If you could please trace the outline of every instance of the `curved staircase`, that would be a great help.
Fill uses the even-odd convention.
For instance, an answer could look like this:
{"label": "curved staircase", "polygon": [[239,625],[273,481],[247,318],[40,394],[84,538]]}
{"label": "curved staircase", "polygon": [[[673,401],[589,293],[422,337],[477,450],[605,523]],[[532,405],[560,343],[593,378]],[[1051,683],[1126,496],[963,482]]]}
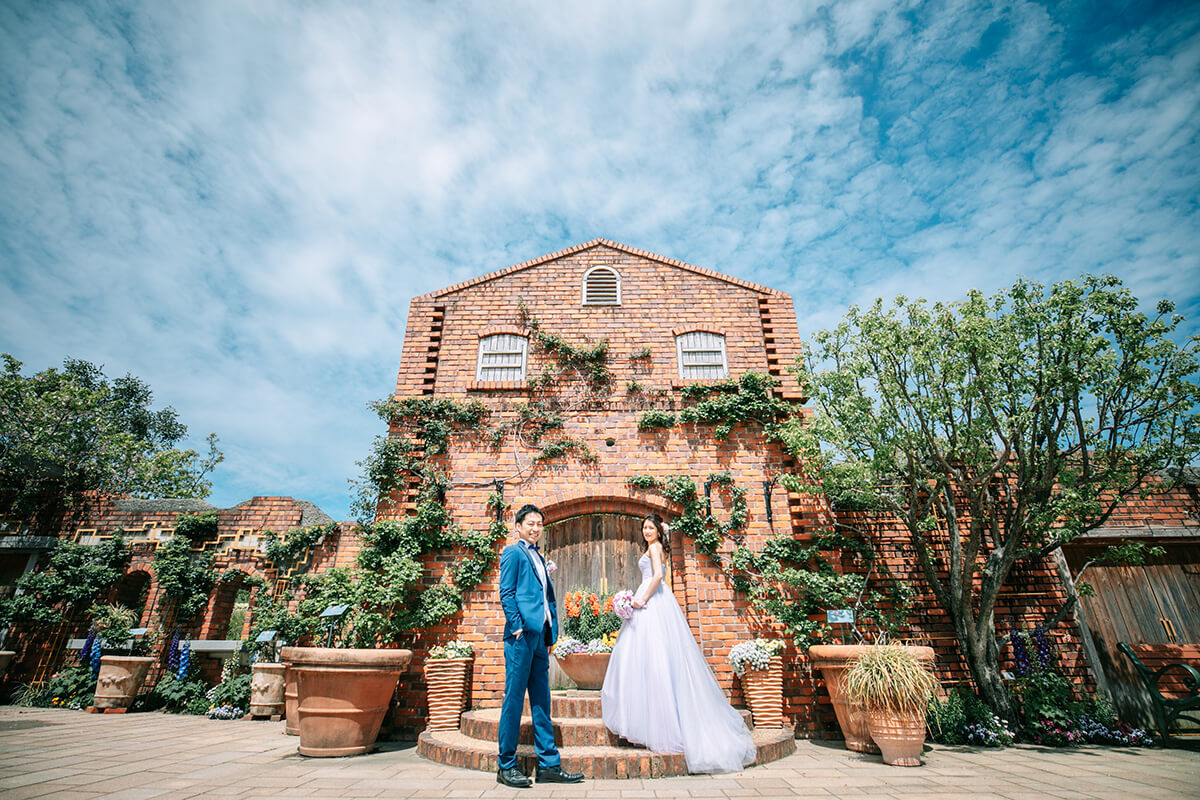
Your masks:
{"label": "curved staircase", "polygon": [[[551,714],[563,769],[572,772],[582,772],[587,778],[643,778],[688,775],[684,754],[654,753],[617,737],[603,726],[599,691],[563,690],[552,692]],[[448,765],[487,771],[497,770],[497,734],[501,708],[485,708],[463,713],[458,731],[423,731],[418,738],[418,753],[425,758]],[[751,730],[758,754],[757,765],[781,758],[796,751],[791,728]],[[531,721],[527,704],[523,713],[518,749],[518,763],[523,772],[532,775],[536,764]],[[742,711],[749,725],[749,711]]]}

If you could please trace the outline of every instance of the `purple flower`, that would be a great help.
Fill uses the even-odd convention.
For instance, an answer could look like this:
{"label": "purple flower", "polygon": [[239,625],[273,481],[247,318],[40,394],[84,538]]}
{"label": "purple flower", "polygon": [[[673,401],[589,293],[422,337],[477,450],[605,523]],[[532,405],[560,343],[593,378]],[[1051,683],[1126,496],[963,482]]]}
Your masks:
{"label": "purple flower", "polygon": [[1048,639],[1043,628],[1039,625],[1033,630],[1033,638],[1040,668],[1047,671],[1052,668],[1052,650]]}
{"label": "purple flower", "polygon": [[168,651],[168,669],[172,671],[177,671],[179,664],[180,629],[177,625],[173,632]]}
{"label": "purple flower", "polygon": [[1015,627],[1010,633],[1010,641],[1013,651],[1016,672],[1018,676],[1024,676],[1028,674],[1032,671],[1031,664],[1024,640]]}

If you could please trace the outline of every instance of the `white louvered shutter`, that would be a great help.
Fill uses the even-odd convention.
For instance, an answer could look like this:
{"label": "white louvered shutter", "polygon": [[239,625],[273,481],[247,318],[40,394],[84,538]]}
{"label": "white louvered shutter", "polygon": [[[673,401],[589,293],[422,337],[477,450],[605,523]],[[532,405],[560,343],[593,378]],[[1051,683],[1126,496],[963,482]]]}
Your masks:
{"label": "white louvered shutter", "polygon": [[583,297],[583,305],[617,305],[621,304],[620,278],[616,271],[606,267],[597,267],[588,271],[584,278]]}
{"label": "white louvered shutter", "polygon": [[680,379],[722,379],[728,377],[728,372],[724,336],[702,331],[697,331],[677,336],[677,351],[679,367]]}
{"label": "white louvered shutter", "polygon": [[520,381],[525,379],[527,347],[527,339],[521,336],[508,334],[500,334],[485,337],[480,340],[480,346],[476,377],[478,381]]}

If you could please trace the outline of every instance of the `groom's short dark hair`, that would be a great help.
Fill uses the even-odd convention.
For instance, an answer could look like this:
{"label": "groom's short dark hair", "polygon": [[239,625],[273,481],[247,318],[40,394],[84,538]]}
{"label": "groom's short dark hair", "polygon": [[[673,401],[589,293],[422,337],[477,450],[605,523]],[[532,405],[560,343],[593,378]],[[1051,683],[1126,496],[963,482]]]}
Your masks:
{"label": "groom's short dark hair", "polygon": [[515,524],[520,525],[526,517],[531,513],[536,513],[544,519],[544,514],[536,505],[530,504],[525,504],[516,512],[515,519]]}

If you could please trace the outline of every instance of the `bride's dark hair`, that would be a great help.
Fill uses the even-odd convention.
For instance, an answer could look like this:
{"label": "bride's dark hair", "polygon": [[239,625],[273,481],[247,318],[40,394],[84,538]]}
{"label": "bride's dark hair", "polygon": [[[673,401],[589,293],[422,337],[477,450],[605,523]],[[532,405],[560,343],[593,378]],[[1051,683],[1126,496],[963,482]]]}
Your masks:
{"label": "bride's dark hair", "polygon": [[[646,521],[651,521],[657,528],[659,535],[659,541],[662,545],[665,554],[670,551],[670,544],[668,530],[663,518],[658,513],[652,513],[643,517],[643,528]],[[648,543],[643,536],[641,538],[644,551],[648,550],[649,542]]]}

